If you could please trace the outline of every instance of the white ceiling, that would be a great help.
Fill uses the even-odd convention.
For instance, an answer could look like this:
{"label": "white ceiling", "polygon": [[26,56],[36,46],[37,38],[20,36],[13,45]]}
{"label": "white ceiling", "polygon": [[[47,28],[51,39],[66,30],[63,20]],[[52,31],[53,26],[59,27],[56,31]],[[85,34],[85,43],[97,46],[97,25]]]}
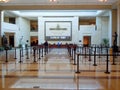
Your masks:
{"label": "white ceiling", "polygon": [[102,16],[104,15],[107,16],[105,15],[109,16],[105,13],[109,13],[109,10],[19,10],[15,11],[11,10],[5,10],[4,13],[5,17],[15,17],[20,16],[30,20],[37,20],[38,16],[50,17],[54,17],[52,16],[57,17],[69,17],[78,16],[82,19],[92,19],[96,17],[97,16]]}
{"label": "white ceiling", "polygon": [[94,5],[92,4],[97,5],[111,5],[117,2],[119,0],[109,0],[106,2],[101,2],[98,0],[57,0],[57,2],[51,2],[48,0],[9,0],[8,2],[4,3],[0,3],[0,5],[6,6],[7,5],[54,5],[52,4],[57,5],[82,5],[80,4],[84,5],[82,4],[89,5],[87,4],[92,5]]}
{"label": "white ceiling", "polygon": [[[85,6],[89,5],[93,6],[91,5],[116,5],[120,0],[109,0],[106,2],[101,2],[98,0],[57,0],[57,2],[51,2],[48,0],[9,0],[8,2],[4,3],[0,3],[0,6],[5,6],[3,7],[10,5],[8,6],[22,5],[26,5],[26,7],[29,6],[32,8],[30,5],[44,5],[42,6],[47,5],[87,5]],[[88,12],[84,15],[82,16],[89,15],[87,16],[86,17],[90,16],[95,17],[96,14],[93,13],[97,13],[97,10],[81,10],[83,11],[78,10],[74,11],[76,10],[71,11],[73,10],[68,11],[70,10],[67,11],[63,10],[65,11],[61,10],[62,11],[58,10],[52,10],[54,11],[50,10],[45,10],[45,11],[43,10],[19,10],[18,12],[23,16],[29,19],[37,19],[37,17],[35,15],[36,11],[38,13],[36,14],[37,16],[39,12],[39,15],[43,15],[46,11],[47,12],[46,14],[46,16],[48,12],[48,16],[49,15],[53,16],[55,12],[56,14],[56,12],[58,13],[59,11],[58,17],[59,15],[63,16],[62,15],[64,16],[66,12],[67,14],[67,16],[69,12],[71,16],[71,13],[75,15],[72,16],[76,15],[80,16],[77,14],[79,14],[78,12],[84,13],[82,12]],[[5,16],[15,16],[19,13],[15,12],[12,14],[11,11],[7,11],[7,13],[5,13]],[[94,14],[92,15],[87,14],[90,12]],[[33,13],[35,14],[31,14],[31,12]]]}

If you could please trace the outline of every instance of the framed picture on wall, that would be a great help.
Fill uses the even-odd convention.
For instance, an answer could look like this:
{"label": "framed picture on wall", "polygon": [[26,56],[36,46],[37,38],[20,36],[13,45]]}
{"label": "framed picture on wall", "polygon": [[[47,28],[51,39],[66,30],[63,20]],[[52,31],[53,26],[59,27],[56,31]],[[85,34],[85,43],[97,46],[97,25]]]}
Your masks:
{"label": "framed picture on wall", "polygon": [[30,21],[30,30],[33,31],[38,31],[38,22],[36,21]]}
{"label": "framed picture on wall", "polygon": [[70,21],[46,21],[45,24],[45,39],[48,40],[66,40],[70,41],[72,37],[72,22]]}

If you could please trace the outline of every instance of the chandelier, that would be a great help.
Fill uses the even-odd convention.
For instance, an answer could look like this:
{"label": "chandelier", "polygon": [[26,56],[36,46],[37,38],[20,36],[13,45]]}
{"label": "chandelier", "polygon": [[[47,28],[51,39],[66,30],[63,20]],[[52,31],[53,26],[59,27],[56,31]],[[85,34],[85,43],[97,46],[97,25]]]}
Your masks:
{"label": "chandelier", "polygon": [[0,0],[0,3],[4,3],[9,1],[8,0]]}
{"label": "chandelier", "polygon": [[107,0],[98,0],[101,2],[107,2]]}

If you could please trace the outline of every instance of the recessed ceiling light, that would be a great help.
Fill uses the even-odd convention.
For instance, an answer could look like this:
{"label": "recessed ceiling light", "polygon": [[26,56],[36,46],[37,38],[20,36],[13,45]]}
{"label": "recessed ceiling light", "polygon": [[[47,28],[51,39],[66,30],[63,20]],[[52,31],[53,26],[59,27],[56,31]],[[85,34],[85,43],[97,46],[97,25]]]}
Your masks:
{"label": "recessed ceiling light", "polygon": [[8,0],[0,0],[0,3],[4,3],[10,1]]}
{"label": "recessed ceiling light", "polygon": [[56,0],[50,0],[50,2],[56,2]]}
{"label": "recessed ceiling light", "polygon": [[101,2],[107,2],[107,0],[98,0]]}

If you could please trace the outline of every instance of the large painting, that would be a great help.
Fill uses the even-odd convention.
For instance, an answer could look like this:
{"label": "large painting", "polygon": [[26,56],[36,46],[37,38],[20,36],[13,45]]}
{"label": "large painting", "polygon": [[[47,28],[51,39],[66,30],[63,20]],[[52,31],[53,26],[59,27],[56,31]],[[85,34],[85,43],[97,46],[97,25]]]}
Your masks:
{"label": "large painting", "polygon": [[48,40],[71,40],[72,36],[72,22],[70,21],[46,21],[45,24],[45,39]]}

